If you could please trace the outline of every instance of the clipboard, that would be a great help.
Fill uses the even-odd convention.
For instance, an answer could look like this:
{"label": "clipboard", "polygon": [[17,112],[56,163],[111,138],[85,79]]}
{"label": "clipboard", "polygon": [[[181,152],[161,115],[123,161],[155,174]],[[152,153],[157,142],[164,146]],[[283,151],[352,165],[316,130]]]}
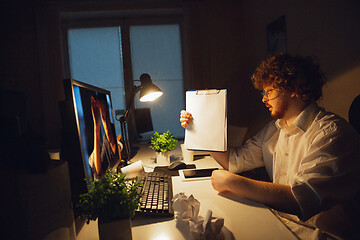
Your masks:
{"label": "clipboard", "polygon": [[186,111],[192,114],[193,120],[191,124],[186,127],[184,144],[185,148],[192,150],[215,151],[223,152],[228,150],[227,149],[227,90],[226,89],[212,89],[208,90],[191,90],[186,92]]}

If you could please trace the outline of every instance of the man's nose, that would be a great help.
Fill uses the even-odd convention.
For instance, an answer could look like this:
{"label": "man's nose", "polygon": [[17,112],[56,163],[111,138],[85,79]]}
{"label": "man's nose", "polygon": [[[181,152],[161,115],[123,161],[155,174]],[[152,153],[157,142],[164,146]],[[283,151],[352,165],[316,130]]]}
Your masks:
{"label": "man's nose", "polygon": [[265,96],[262,97],[262,102],[264,103],[268,102],[269,99]]}

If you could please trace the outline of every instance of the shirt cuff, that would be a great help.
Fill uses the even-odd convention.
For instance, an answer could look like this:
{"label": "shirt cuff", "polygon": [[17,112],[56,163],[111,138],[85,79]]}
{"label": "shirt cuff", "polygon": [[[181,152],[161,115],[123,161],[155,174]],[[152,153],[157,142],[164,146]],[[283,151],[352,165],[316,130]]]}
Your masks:
{"label": "shirt cuff", "polygon": [[301,210],[302,215],[297,217],[299,217],[304,222],[319,212],[319,205],[320,201],[316,194],[311,187],[307,184],[303,182],[293,186],[292,185],[291,189],[294,196]]}

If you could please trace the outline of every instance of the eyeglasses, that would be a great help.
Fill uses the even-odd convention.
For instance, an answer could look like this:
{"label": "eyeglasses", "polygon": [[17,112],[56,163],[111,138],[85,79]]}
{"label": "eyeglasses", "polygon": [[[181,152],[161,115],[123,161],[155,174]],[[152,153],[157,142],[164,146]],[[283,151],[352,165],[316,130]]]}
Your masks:
{"label": "eyeglasses", "polygon": [[269,98],[268,94],[272,91],[277,90],[275,89],[271,89],[267,91],[264,91],[266,90],[261,91],[261,96],[264,98],[269,99]]}

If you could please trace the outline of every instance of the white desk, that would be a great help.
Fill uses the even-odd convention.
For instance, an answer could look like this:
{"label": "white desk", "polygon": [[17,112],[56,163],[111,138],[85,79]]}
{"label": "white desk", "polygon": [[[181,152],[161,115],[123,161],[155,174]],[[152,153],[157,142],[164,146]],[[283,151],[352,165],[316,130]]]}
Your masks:
{"label": "white desk", "polygon": [[[232,196],[221,196],[212,188],[210,180],[182,182],[180,177],[172,177],[173,185],[173,194],[183,192],[188,196],[193,195],[200,203],[200,215],[204,216],[208,209],[212,210],[214,217],[224,217],[224,227],[222,231],[224,235],[225,239],[282,239],[296,239],[292,233],[288,230],[268,208],[261,204],[243,199],[236,199]],[[133,227],[132,232],[134,240],[171,239],[177,240],[186,239],[192,239],[189,229],[187,224],[174,219],[150,218],[139,218],[135,217],[132,222]],[[156,166],[154,158],[155,154],[152,149],[142,148],[132,161],[142,160],[148,171]],[[77,237],[78,240],[98,240],[97,221],[89,223],[89,225],[85,225]],[[207,155],[206,157],[193,161],[197,168],[216,167],[220,167],[216,161]]]}

